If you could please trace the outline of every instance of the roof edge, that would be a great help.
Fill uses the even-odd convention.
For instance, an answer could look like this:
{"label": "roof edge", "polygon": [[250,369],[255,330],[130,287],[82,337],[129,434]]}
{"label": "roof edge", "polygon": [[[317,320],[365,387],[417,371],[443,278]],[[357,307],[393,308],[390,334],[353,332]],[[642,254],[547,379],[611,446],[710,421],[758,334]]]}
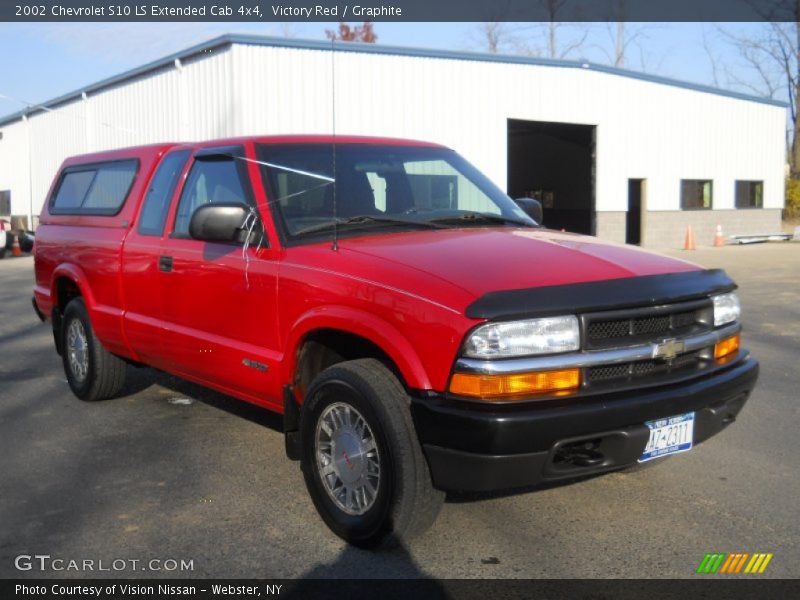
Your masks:
{"label": "roof edge", "polygon": [[579,69],[609,74],[716,95],[784,108],[789,107],[786,102],[692,82],[579,60],[545,58],[399,46],[274,37],[245,34],[224,34],[132,69],[75,90],[39,104],[33,105],[0,118],[0,127],[13,122],[79,99],[85,94],[90,94],[173,64],[177,60],[185,60],[212,50],[238,44],[315,50],[378,54],[484,62],[546,66]]}
{"label": "roof edge", "polygon": [[185,60],[212,50],[232,45],[232,36],[227,34],[206,41],[139,66],[121,73],[77,89],[41,103],[31,104],[26,108],[8,115],[0,117],[0,127],[27,116],[31,116],[60,106],[79,99],[85,94],[94,93],[148,73],[158,70],[175,63],[176,60]]}

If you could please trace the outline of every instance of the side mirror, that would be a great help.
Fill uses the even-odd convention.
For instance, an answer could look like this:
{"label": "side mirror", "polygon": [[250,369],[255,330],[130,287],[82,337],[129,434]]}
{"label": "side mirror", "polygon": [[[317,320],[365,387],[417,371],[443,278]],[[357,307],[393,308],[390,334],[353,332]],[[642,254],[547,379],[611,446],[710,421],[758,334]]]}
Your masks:
{"label": "side mirror", "polygon": [[543,208],[541,203],[536,199],[524,197],[525,198],[518,198],[514,200],[517,205],[530,217],[539,225],[543,225]]}
{"label": "side mirror", "polygon": [[212,242],[240,242],[244,224],[250,209],[247,205],[240,203],[210,203],[197,208],[192,215],[189,227],[189,232],[191,237],[198,240]]}

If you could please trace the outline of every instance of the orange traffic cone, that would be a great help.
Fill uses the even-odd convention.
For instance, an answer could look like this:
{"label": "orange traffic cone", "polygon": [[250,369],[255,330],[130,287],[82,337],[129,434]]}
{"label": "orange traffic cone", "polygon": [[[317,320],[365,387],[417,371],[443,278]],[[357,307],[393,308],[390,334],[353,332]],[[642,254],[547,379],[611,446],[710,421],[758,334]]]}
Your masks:
{"label": "orange traffic cone", "polygon": [[20,257],[22,254],[21,248],[19,242],[19,238],[16,234],[13,238],[12,251],[12,256],[16,257]]}
{"label": "orange traffic cone", "polygon": [[723,234],[721,225],[719,223],[716,227],[716,230],[713,244],[715,248],[716,247],[721,247],[725,245],[725,242]]}
{"label": "orange traffic cone", "polygon": [[696,250],[696,246],[694,238],[693,230],[691,225],[688,225],[686,231],[685,237],[684,250]]}

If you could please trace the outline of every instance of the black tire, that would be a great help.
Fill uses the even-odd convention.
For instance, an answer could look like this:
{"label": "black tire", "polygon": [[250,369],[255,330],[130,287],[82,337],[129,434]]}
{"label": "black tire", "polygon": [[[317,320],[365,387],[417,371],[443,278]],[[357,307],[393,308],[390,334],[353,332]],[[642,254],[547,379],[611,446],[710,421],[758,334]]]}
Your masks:
{"label": "black tire", "polygon": [[[303,407],[300,426],[302,445],[301,466],[309,493],[321,517],[333,532],[351,544],[361,547],[392,546],[407,541],[427,530],[434,523],[446,495],[433,487],[428,467],[415,433],[410,411],[410,399],[394,374],[376,359],[360,359],[337,364],[321,372],[309,388]],[[318,468],[317,429],[320,418],[328,411],[339,409],[346,404],[367,423],[368,429],[361,437],[375,441],[380,471],[376,492],[368,509],[365,499],[362,514],[349,514],[339,506]],[[354,463],[361,469],[368,454],[360,453]],[[337,456],[332,437],[330,445],[330,458]],[[327,476],[340,483],[338,472]],[[342,452],[349,468],[353,469],[350,458]]]}
{"label": "black tire", "polygon": [[21,251],[25,253],[29,253],[32,252],[34,244],[34,237],[26,232],[19,235],[19,239]]}
{"label": "black tire", "polygon": [[[80,400],[89,401],[102,400],[116,396],[124,386],[126,366],[125,362],[105,349],[94,334],[84,302],[81,298],[75,298],[69,302],[64,312],[61,331],[62,359],[67,380],[72,391]],[[75,356],[70,343],[70,327],[75,327],[77,331],[82,329],[86,343],[83,347],[83,355],[79,350]],[[80,363],[85,366],[85,373],[80,372],[80,369],[75,367],[71,357],[78,359],[78,354],[81,358]],[[81,359],[85,356],[85,362]]]}

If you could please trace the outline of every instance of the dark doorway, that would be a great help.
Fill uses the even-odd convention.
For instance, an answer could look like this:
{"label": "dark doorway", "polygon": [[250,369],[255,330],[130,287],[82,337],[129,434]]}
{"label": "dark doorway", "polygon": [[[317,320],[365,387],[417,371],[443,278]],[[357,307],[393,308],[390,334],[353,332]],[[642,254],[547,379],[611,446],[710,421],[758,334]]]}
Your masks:
{"label": "dark doorway", "polygon": [[511,198],[532,197],[540,200],[544,208],[544,225],[549,228],[594,235],[595,229],[594,173],[595,165],[595,126],[508,119],[508,167],[507,190]]}
{"label": "dark doorway", "polygon": [[628,179],[628,203],[626,219],[626,244],[640,245],[642,241],[642,214],[643,210],[645,179]]}
{"label": "dark doorway", "polygon": [[7,216],[11,216],[11,194],[10,190],[2,190],[0,193],[0,217]]}

